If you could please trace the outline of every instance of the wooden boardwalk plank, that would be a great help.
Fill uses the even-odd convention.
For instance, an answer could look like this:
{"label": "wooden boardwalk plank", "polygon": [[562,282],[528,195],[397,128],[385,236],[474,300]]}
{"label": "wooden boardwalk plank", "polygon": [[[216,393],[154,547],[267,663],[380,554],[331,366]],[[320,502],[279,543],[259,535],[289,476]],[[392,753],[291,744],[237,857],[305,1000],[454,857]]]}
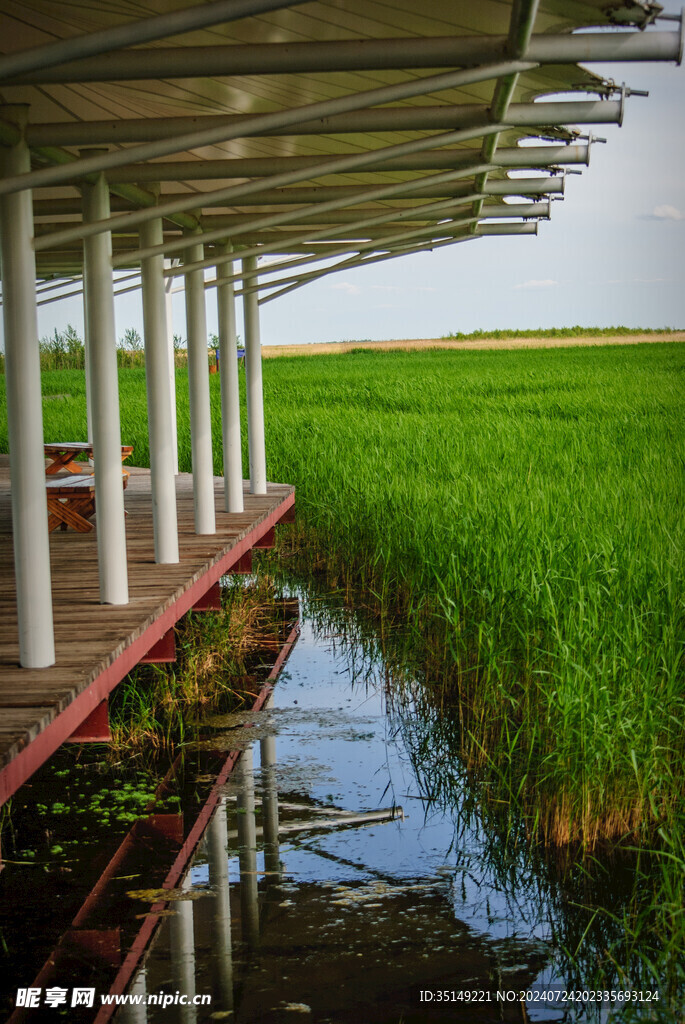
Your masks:
{"label": "wooden boardwalk plank", "polygon": [[[19,667],[9,485],[8,456],[0,456],[0,775],[38,737],[41,750],[56,749],[54,737],[48,739],[39,735],[46,730],[59,733],[57,718],[87,717],[89,706],[105,686],[107,692],[128,672],[127,661],[138,662],[143,647],[166,620],[178,618],[177,611],[191,605],[213,583],[219,570],[234,563],[294,502],[294,489],[287,485],[269,484],[267,496],[251,496],[245,484],[245,511],[241,514],[223,513],[223,481],[215,480],[217,532],[210,536],[195,536],[191,475],[177,476],[180,563],[173,565],[155,564],[149,470],[132,469],[125,497],[130,604],[123,607],[99,604],[96,530],[86,534],[57,531],[50,536],[56,665],[36,671]],[[0,803],[8,796],[0,785]]]}

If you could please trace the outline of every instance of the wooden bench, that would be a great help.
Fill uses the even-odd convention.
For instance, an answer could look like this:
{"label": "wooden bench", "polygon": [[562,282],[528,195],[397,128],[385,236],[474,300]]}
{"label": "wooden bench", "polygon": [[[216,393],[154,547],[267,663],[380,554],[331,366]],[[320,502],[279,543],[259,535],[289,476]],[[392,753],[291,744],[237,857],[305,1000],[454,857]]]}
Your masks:
{"label": "wooden bench", "polygon": [[[77,475],[89,471],[87,463],[74,461],[80,456],[84,456],[88,459],[93,459],[93,446],[87,442],[44,443],[44,452],[46,457],[52,460],[46,467],[46,476],[55,475],[64,471]],[[121,445],[122,462],[129,458],[133,451],[133,445]]]}
{"label": "wooden bench", "polygon": [[[81,474],[80,476],[62,477],[48,477],[46,481],[49,532],[53,532],[58,526],[65,531],[70,525],[75,531],[83,533],[93,531],[93,524],[88,520],[95,514],[95,488],[93,474]],[[123,488],[127,486],[129,474],[127,470],[122,470]]]}

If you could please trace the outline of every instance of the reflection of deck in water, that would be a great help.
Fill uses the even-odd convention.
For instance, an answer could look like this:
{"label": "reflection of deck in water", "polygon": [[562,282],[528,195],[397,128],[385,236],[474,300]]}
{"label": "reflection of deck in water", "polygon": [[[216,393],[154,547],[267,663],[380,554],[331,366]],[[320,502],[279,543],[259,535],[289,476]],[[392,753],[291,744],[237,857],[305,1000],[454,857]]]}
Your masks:
{"label": "reflection of deck in water", "polygon": [[[270,483],[265,497],[245,493],[245,513],[228,515],[217,511],[217,534],[199,536],[194,533],[192,476],[184,474],[176,478],[180,556],[179,564],[155,564],[149,471],[133,471],[125,497],[130,604],[119,606],[99,604],[96,531],[85,534],[58,531],[50,537],[56,651],[57,661],[53,667],[34,670],[19,667],[12,545],[8,458],[0,455],[0,699],[0,803],[4,802],[81,724],[117,684],[187,611],[191,609],[221,576],[235,567],[255,546],[268,545],[274,525],[287,515],[294,502],[294,488]],[[223,508],[223,484],[216,482],[216,509]]]}
{"label": "reflection of deck in water", "polygon": [[[278,793],[275,739],[267,736],[259,742],[261,770],[256,780],[251,749],[244,751],[225,800],[218,807],[200,852],[207,865],[209,890],[186,888],[197,898],[177,901],[131,991],[156,1000],[133,1017],[131,1008],[117,1018],[118,1024],[135,1020],[149,1024],[169,1018],[191,1024],[227,1017],[241,1024],[280,1024],[283,1020],[301,1019],[339,1024],[386,1024],[400,1020],[408,1024],[457,1019],[460,1009],[474,1022],[522,1022],[520,1001],[497,1003],[496,990],[518,991],[529,987],[545,958],[540,952],[514,941],[494,943],[477,936],[455,916],[445,879],[398,880],[389,876],[344,885],[333,881],[294,883],[279,857],[279,840],[308,827],[310,837],[335,825],[335,807],[291,803],[303,795]],[[458,992],[462,989],[491,993],[489,1001],[473,1005],[421,1000],[421,990]],[[196,997],[212,994],[212,1006],[162,1008],[157,1000],[178,991]],[[239,873],[229,885],[226,849],[238,857]],[[394,820],[396,807],[383,816],[373,811],[367,817],[367,826]],[[290,830],[288,817],[299,818]],[[337,825],[349,827],[342,815]]]}
{"label": "reflection of deck in water", "polygon": [[[176,780],[183,813],[169,813],[162,799],[97,870],[67,917],[70,927],[53,950],[56,935],[28,971],[28,957],[19,983],[46,989],[50,985],[94,985],[98,995],[127,992],[150,1003],[120,1009],[116,1024],[204,1024],[225,1018],[244,1024],[304,1019],[341,1024],[389,1024],[460,1019],[478,1022],[519,1022],[526,1019],[519,1001],[470,1005],[420,1001],[420,990],[515,992],[532,986],[549,953],[546,942],[536,941],[524,912],[503,935],[495,924],[502,907],[492,906],[494,929],[476,927],[462,916],[455,900],[454,870],[441,871],[453,832],[447,819],[432,836],[419,804],[410,802],[406,822],[400,806],[377,807],[389,791],[415,802],[416,787],[394,789],[398,761],[383,725],[382,707],[367,688],[351,689],[335,658],[319,659],[305,620],[303,636],[275,690],[262,690],[263,710],[211,716],[203,723],[204,739],[173,768],[158,790],[159,797]],[[71,1011],[73,1024],[104,1024],[117,1008],[113,1005]],[[55,878],[58,902],[79,879]],[[274,679],[297,633],[291,632],[286,648],[270,672]],[[198,1006],[179,1005],[175,995],[210,1000]],[[15,1011],[11,1024],[44,1019]],[[290,622],[295,609],[290,601],[282,603],[285,620]],[[483,877],[486,898],[494,893]]]}
{"label": "reflection of deck in water", "polygon": [[[220,821],[226,829],[222,789],[238,761],[240,750],[215,750],[210,741],[198,744],[196,756],[179,754],[159,786],[147,817],[139,818],[113,854],[110,847],[107,864],[99,852],[95,855],[93,867],[100,861],[100,871],[86,884],[93,885],[72,921],[29,984],[42,991],[65,985],[82,987],[95,986],[98,996],[95,1006],[70,1009],[70,1020],[101,1024],[113,1014],[115,1006],[99,1006],[99,995],[125,993],[165,912],[176,914],[175,933],[187,925],[188,905],[175,900],[190,861],[205,831],[210,843]],[[299,604],[296,599],[275,602],[282,645],[277,655],[266,656],[273,663],[254,705],[256,714],[268,702],[276,680],[296,642],[299,631]],[[8,1020],[13,1024],[37,1019],[40,1012],[17,1007]],[[181,796],[181,810],[173,814],[163,809],[165,799],[177,791]],[[269,827],[278,824],[272,813],[265,822],[268,841],[277,844],[278,838]],[[129,891],[143,884],[147,886],[136,899]],[[167,911],[167,892],[175,911]],[[85,879],[78,878],[72,888],[82,886]],[[52,1010],[44,1010],[49,1019]],[[245,727],[251,723],[246,715]]]}

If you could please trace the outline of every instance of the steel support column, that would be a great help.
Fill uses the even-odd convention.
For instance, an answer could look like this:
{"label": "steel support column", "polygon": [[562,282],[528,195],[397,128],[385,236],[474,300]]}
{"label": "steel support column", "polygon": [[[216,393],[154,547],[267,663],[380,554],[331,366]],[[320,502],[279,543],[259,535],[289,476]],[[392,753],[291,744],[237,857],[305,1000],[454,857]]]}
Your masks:
{"label": "steel support column", "polygon": [[278,792],[276,769],[277,764],[275,736],[269,735],[260,740],[260,760],[263,791],[262,798],[262,806],[264,845],[264,869],[268,883],[273,884],[280,882],[281,867],[280,862]]}
{"label": "steel support column", "polygon": [[[175,360],[175,352],[173,322],[172,281],[165,279],[165,301],[167,332],[167,339],[169,374],[169,390],[172,422],[171,431],[171,436],[173,452],[174,474],[178,474],[178,451],[176,395]],[[174,261],[164,260],[165,269],[172,265]]]}
{"label": "steel support column", "polygon": [[[92,419],[99,570],[100,576],[100,599],[102,603],[128,604],[127,559],[121,457],[121,439],[112,271],[111,266],[112,247],[110,233],[94,235],[84,241],[84,285],[86,340],[89,348],[90,388],[92,399]],[[109,192],[104,176],[100,175],[96,183],[83,186],[84,221],[93,221],[109,217]]]}
{"label": "steel support column", "polygon": [[223,1010],[232,1010],[234,1004],[232,947],[227,838],[226,798],[222,797],[219,801],[213,818],[207,830],[207,854],[210,885],[214,893],[212,921],[212,940],[214,967],[212,974],[212,979],[217,988]]}
{"label": "steel support column", "polygon": [[[55,659],[46,496],[40,365],[35,298],[35,260],[31,245],[33,231],[32,198],[30,191],[0,200],[0,228],[5,348],[5,378],[10,461],[11,493],[20,664],[27,668],[42,668],[53,664]],[[21,142],[8,149],[0,149],[1,174],[22,174],[30,168],[30,153],[25,143]]]}
{"label": "steel support column", "polygon": [[[248,434],[250,477],[250,491],[254,494],[267,494],[267,488],[263,398],[262,365],[258,300],[256,291],[243,296],[246,358],[245,362],[246,376]],[[256,276],[257,258],[253,256],[242,261],[243,273]]]}
{"label": "steel support column", "polygon": [[[225,512],[240,513],[244,511],[242,468],[240,407],[234,286],[232,277],[233,264],[229,262],[216,266],[219,345],[219,360],[221,395]],[[219,247],[225,255],[231,251],[230,244]]]}
{"label": "steel support column", "polygon": [[242,752],[238,765],[237,820],[239,856],[241,920],[242,940],[250,949],[257,947],[260,939],[257,866],[257,851],[253,755],[252,746]]}
{"label": "steel support column", "polygon": [[[179,1006],[178,1020],[183,1024],[194,1024],[197,1020],[197,1008],[192,1002],[196,994],[195,936],[194,921],[194,902],[190,899],[175,902],[175,912],[170,921],[169,939],[172,982],[172,986],[187,996],[188,1002],[184,1005]],[[187,891],[191,889],[191,877],[190,872],[179,887]]]}
{"label": "steel support column", "polygon": [[[175,484],[174,437],[169,386],[169,357],[163,256],[154,256],[141,261],[146,380],[148,407],[148,420],[155,561],[159,563],[175,563],[179,561],[179,551]],[[163,238],[162,220],[142,225],[140,235],[141,246],[158,244]]]}
{"label": "steel support column", "polygon": [[[216,530],[214,495],[211,421],[204,277],[203,270],[191,270],[185,276],[185,286],[190,413],[195,528],[196,534],[214,534]],[[184,262],[191,264],[203,260],[203,247],[201,243],[189,244],[184,254]],[[194,236],[188,235],[189,240]]]}

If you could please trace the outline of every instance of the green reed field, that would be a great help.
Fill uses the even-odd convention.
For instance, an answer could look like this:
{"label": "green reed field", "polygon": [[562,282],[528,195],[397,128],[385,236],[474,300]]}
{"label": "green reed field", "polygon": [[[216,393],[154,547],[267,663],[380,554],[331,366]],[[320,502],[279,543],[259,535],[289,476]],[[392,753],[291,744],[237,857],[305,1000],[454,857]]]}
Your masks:
{"label": "green reed field", "polygon": [[[667,827],[684,796],[683,545],[684,389],[685,345],[670,343],[619,347],[486,352],[378,352],[357,350],[345,355],[266,360],[264,370],[269,477],[298,486],[299,539],[334,571],[372,591],[381,611],[411,615],[433,680],[433,699],[460,708],[464,760],[472,772],[527,808],[533,830],[554,842],[615,838],[629,832]],[[44,373],[45,440],[85,437],[85,388],[81,371]],[[120,371],[124,442],[135,444],[135,462],[147,462],[144,370]],[[179,370],[179,437],[182,470],[190,470],[187,386]],[[218,376],[210,377],[215,421],[215,469],[221,471]]]}

